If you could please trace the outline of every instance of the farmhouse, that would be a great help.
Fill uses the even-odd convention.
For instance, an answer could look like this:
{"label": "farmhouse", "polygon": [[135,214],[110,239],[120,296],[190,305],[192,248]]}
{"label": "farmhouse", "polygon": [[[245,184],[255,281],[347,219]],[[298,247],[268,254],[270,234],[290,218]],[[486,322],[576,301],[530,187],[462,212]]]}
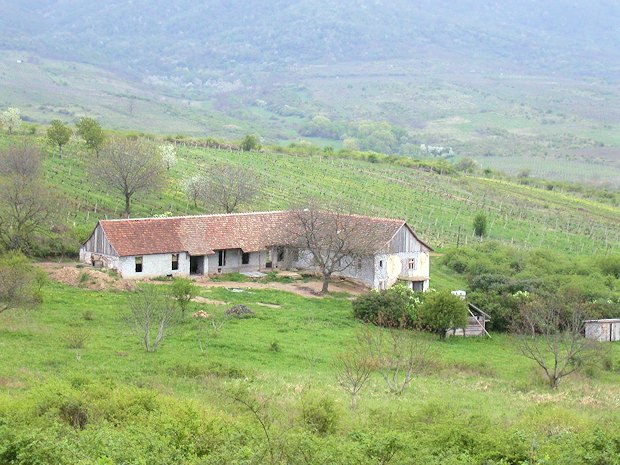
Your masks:
{"label": "farmhouse", "polygon": [[[124,278],[201,275],[237,272],[280,270],[318,270],[311,254],[292,239],[296,212],[290,211],[263,212],[134,219],[100,220],[89,238],[80,248],[80,260],[93,266],[105,267],[115,270]],[[359,225],[365,236],[372,235],[372,242],[366,254],[351,258],[349,263],[338,275],[354,279],[376,289],[388,288],[400,279],[416,290],[427,290],[429,285],[429,253],[432,249],[420,240],[405,221],[356,215],[345,215],[351,224]]]}

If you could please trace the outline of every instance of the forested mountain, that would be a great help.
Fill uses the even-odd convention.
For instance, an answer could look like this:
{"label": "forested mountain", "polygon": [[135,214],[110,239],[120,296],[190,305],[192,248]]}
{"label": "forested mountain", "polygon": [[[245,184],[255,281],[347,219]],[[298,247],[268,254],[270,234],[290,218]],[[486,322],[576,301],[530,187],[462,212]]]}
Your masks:
{"label": "forested mountain", "polygon": [[200,2],[188,0],[169,1],[161,0],[112,1],[72,0],[17,2],[0,1],[2,46],[32,49],[61,58],[130,69],[138,73],[168,73],[187,67],[207,70],[211,68],[221,69],[246,64],[267,68],[274,64],[428,58],[438,54],[472,62],[479,66],[482,62],[514,68],[527,67],[527,71],[549,70],[581,75],[613,76],[620,57],[620,4],[610,0],[540,2],[528,0],[486,2],[480,0],[436,1],[430,0],[296,1],[274,0],[251,2],[241,0]]}

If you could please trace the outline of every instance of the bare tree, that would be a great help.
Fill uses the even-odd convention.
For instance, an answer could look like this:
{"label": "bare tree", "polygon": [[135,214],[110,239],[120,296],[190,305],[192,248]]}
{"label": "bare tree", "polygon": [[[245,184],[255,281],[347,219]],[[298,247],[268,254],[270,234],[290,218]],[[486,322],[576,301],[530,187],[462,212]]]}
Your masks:
{"label": "bare tree", "polygon": [[368,324],[358,337],[360,347],[368,353],[373,364],[377,369],[384,380],[390,392],[399,395],[409,386],[415,374],[419,373],[429,365],[431,358],[431,345],[420,335],[416,335],[410,331],[392,328],[387,330],[375,328]]}
{"label": "bare tree", "polygon": [[162,185],[164,169],[155,147],[142,140],[115,139],[102,150],[100,160],[92,166],[92,175],[106,186],[121,193],[125,201],[125,213],[129,218],[131,210],[131,200],[136,193],[145,193],[159,189]]}
{"label": "bare tree", "polygon": [[561,379],[576,371],[580,365],[592,358],[596,347],[595,343],[583,337],[583,305],[577,301],[570,302],[560,296],[546,296],[536,297],[520,307],[520,321],[515,328],[519,335],[518,339],[518,346],[522,355],[536,362],[543,371],[551,388],[556,390]]}
{"label": "bare tree", "polygon": [[341,354],[337,359],[336,366],[336,378],[339,385],[351,396],[351,408],[356,410],[357,404],[357,398],[359,393],[367,383],[374,369],[374,365],[369,357],[363,351],[354,351]]}
{"label": "bare tree", "polygon": [[41,152],[35,147],[28,145],[10,147],[0,151],[0,245],[9,250],[17,249],[27,252],[32,248],[34,239],[38,234],[50,232],[49,220],[52,212],[50,192],[41,176]]}
{"label": "bare tree", "polygon": [[240,167],[220,164],[209,168],[206,173],[201,184],[201,191],[200,196],[206,205],[209,205],[218,210],[228,213],[232,213],[240,206],[249,203],[258,195],[259,190],[259,182],[253,171]]}
{"label": "bare tree", "polygon": [[162,291],[154,286],[139,286],[132,294],[129,299],[129,308],[130,312],[126,315],[126,322],[134,333],[139,336],[146,351],[153,352],[157,349],[171,327],[179,321],[177,308],[174,301],[163,293]]}
{"label": "bare tree", "polygon": [[313,262],[318,268],[322,276],[323,281],[321,293],[327,294],[330,280],[333,274],[343,272],[361,260],[372,256],[380,246],[378,242],[379,232],[367,218],[344,213],[337,208],[331,210],[313,207],[294,210],[292,223],[289,231],[292,242],[300,251],[309,253]]}

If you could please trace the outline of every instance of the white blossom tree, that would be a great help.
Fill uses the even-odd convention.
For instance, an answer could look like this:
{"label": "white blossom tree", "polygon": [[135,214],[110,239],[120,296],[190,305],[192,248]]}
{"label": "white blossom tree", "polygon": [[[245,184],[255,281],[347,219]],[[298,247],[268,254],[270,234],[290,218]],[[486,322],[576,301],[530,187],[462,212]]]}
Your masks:
{"label": "white blossom tree", "polygon": [[21,114],[19,109],[14,107],[10,107],[0,114],[0,121],[4,127],[6,127],[10,135],[15,130],[21,125]]}
{"label": "white blossom tree", "polygon": [[165,167],[168,170],[177,163],[177,155],[175,146],[171,144],[164,144],[157,147]]}

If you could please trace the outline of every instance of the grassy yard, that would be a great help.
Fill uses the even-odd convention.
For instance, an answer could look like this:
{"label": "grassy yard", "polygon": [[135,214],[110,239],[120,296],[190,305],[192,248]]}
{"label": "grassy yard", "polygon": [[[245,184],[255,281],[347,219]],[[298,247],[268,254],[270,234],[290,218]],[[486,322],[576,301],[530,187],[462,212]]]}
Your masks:
{"label": "grassy yard", "polygon": [[[186,463],[260,463],[267,447],[256,418],[244,405],[229,399],[241,389],[261,408],[257,418],[270,417],[269,431],[278,437],[278,451],[292,447],[288,440],[307,449],[307,462],[287,457],[282,463],[384,463],[376,456],[387,452],[385,440],[394,447],[391,463],[585,463],[575,451],[576,443],[587,449],[592,433],[612,434],[620,406],[620,346],[608,346],[606,369],[590,369],[566,379],[557,392],[549,391],[533,363],[520,356],[513,337],[494,333],[492,338],[452,339],[442,342],[425,335],[415,336],[431,344],[432,360],[401,397],[390,394],[377,373],[361,395],[359,409],[352,411],[336,380],[336,356],[353,349],[361,324],[352,318],[350,298],[344,294],[326,298],[305,298],[287,292],[253,289],[236,292],[226,288],[201,288],[201,296],[227,305],[192,304],[191,311],[202,309],[219,322],[229,305],[245,304],[257,314],[253,319],[227,319],[215,337],[211,331],[205,351],[199,349],[199,335],[207,333],[211,321],[185,317],[155,353],[145,353],[122,319],[127,300],[126,291],[93,291],[52,283],[45,288],[45,303],[37,310],[9,312],[0,316],[0,458],[6,459],[17,445],[29,444],[29,458],[37,452],[60,463],[166,463],[173,457]],[[74,403],[86,412],[86,424],[76,427],[64,410]],[[161,427],[167,430],[154,452],[141,442],[142,435],[159,435]],[[71,438],[75,445],[49,451],[47,441],[55,437]],[[212,443],[203,455],[196,453],[196,442],[206,434]],[[192,437],[185,437],[181,419],[198,427]],[[314,421],[334,421],[326,431],[316,431]],[[67,347],[80,335],[85,335],[82,349]],[[303,441],[309,441],[328,454],[330,460]],[[143,462],[139,455],[149,453],[152,460]],[[13,460],[5,463],[52,463]],[[178,449],[172,454],[172,436]]]}

